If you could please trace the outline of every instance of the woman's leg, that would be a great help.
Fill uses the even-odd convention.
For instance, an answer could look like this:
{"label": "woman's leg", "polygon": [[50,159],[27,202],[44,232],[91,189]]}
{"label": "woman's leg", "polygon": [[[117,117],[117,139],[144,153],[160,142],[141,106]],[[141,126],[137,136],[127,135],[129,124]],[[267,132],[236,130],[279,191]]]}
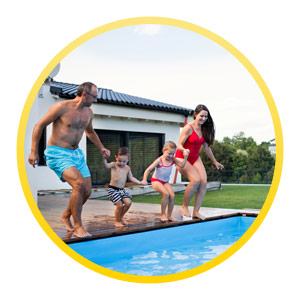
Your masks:
{"label": "woman's leg", "polygon": [[198,158],[198,159],[194,164],[193,166],[197,171],[200,177],[200,184],[197,190],[196,189],[195,200],[194,205],[193,218],[201,219],[205,219],[205,217],[201,215],[200,215],[199,211],[203,201],[206,193],[207,177],[206,171],[202,162],[200,158]]}
{"label": "woman's leg", "polygon": [[189,181],[189,183],[185,191],[183,201],[183,205],[181,210],[185,217],[191,217],[188,207],[190,201],[193,195],[199,186],[200,184],[200,177],[196,169],[188,162],[186,162],[186,164],[184,168],[179,168],[181,167],[176,166],[177,170]]}
{"label": "woman's leg", "polygon": [[166,209],[168,201],[169,196],[169,192],[168,191],[164,186],[163,184],[158,181],[154,181],[151,183],[154,190],[158,192],[162,195],[161,204],[161,220],[162,222],[166,222],[168,219],[166,215]]}

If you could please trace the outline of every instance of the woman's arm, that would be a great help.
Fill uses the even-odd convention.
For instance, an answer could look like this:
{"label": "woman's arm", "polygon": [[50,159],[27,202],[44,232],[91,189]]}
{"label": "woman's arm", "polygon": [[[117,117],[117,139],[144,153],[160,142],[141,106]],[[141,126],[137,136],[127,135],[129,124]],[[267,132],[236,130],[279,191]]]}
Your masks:
{"label": "woman's arm", "polygon": [[206,154],[211,160],[218,170],[224,169],[224,166],[216,160],[211,149],[206,142],[203,145],[204,150]]}
{"label": "woman's arm", "polygon": [[190,125],[188,123],[182,130],[182,132],[181,132],[177,146],[177,150],[182,151],[180,152],[184,152],[185,149],[183,145],[184,145],[184,144],[188,138],[192,133],[192,129]]}
{"label": "woman's arm", "polygon": [[173,156],[173,160],[175,164],[176,165],[180,167],[180,168],[184,168],[185,165],[189,154],[190,152],[190,150],[188,149],[184,149],[183,153],[184,159],[185,160],[181,161],[177,159],[174,157]]}

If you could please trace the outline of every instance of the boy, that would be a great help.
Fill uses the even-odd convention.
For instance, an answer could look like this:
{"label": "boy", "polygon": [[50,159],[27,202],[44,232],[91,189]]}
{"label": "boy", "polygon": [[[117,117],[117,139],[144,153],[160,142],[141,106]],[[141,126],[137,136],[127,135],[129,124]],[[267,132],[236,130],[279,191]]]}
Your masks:
{"label": "boy", "polygon": [[123,227],[129,224],[123,219],[126,212],[127,212],[131,205],[131,200],[132,196],[125,191],[124,187],[127,179],[133,182],[139,184],[143,184],[139,180],[134,177],[133,176],[130,168],[127,164],[129,159],[128,156],[128,148],[122,146],[118,151],[115,162],[108,163],[105,157],[103,155],[103,164],[106,169],[111,169],[111,179],[108,190],[108,196],[115,206],[115,227]]}

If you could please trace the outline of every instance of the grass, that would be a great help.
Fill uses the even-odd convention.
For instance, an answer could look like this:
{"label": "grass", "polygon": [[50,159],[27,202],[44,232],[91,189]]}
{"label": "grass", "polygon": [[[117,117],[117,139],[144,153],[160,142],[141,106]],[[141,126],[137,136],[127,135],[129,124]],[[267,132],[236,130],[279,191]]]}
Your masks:
{"label": "grass", "polygon": [[[261,209],[264,203],[269,191],[270,186],[235,186],[226,185],[222,186],[222,190],[212,191],[208,191],[205,196],[202,206],[207,207],[220,208],[241,209],[245,208],[256,209]],[[133,202],[142,203],[146,203],[161,204],[161,195],[142,195],[133,197]],[[175,205],[182,205],[183,197],[183,193],[176,193],[175,200]],[[194,200],[194,196],[189,204],[193,207]]]}

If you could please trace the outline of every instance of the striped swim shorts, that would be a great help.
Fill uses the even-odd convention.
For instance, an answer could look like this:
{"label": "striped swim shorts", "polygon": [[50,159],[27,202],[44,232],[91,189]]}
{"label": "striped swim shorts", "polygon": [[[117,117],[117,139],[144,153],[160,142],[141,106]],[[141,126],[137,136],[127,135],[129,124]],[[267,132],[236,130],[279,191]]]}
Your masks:
{"label": "striped swim shorts", "polygon": [[109,184],[108,191],[108,198],[115,204],[120,201],[121,201],[125,198],[133,199],[132,198],[132,197],[124,188],[120,188],[110,185]]}

